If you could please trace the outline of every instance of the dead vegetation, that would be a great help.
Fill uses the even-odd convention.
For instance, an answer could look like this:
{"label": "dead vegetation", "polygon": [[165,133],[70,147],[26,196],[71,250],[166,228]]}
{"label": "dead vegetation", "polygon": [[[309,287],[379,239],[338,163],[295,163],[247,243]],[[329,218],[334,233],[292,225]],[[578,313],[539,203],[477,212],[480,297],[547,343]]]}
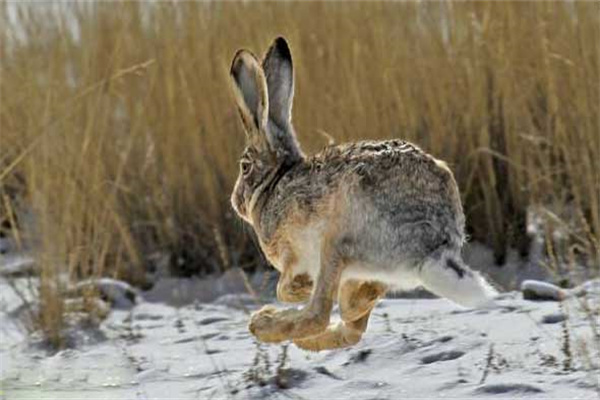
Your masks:
{"label": "dead vegetation", "polygon": [[[597,4],[590,2],[425,2],[364,2],[345,4],[330,2],[241,3],[221,2],[138,3],[73,2],[52,4],[0,4],[0,217],[5,234],[34,245],[41,281],[41,327],[58,342],[65,310],[62,294],[65,280],[104,276],[123,278],[138,284],[145,280],[146,255],[151,251],[168,254],[173,268],[183,275],[217,272],[236,265],[251,269],[264,263],[242,224],[234,217],[228,200],[244,139],[229,92],[228,69],[232,54],[240,47],[262,49],[277,35],[286,35],[294,48],[297,86],[294,121],[305,150],[314,151],[332,141],[400,137],[416,142],[432,154],[450,162],[462,190],[471,237],[493,245],[500,261],[508,245],[527,249],[526,217],[529,206],[547,207],[559,221],[576,222],[568,234],[572,257],[584,256],[598,264],[600,221],[600,127],[599,98],[600,24]],[[23,223],[22,209],[31,214],[32,224]]]}

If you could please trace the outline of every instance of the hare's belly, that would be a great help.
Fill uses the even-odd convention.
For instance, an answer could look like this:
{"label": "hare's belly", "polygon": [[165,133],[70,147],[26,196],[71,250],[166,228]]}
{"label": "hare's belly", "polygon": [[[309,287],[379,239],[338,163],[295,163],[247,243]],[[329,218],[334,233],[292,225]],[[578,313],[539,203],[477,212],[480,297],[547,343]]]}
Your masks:
{"label": "hare's belly", "polygon": [[[417,287],[421,284],[413,264],[404,260],[395,260],[398,262],[378,262],[373,259],[373,263],[355,262],[345,266],[341,278],[342,283],[348,280],[372,281],[384,283],[392,290],[409,290]],[[293,275],[308,274],[316,282],[321,264],[322,226],[315,224],[295,231],[291,243],[293,252],[296,257],[296,261],[293,266]]]}
{"label": "hare's belly", "polygon": [[292,268],[294,275],[307,274],[314,280],[317,278],[320,267],[321,259],[322,229],[321,224],[312,224],[295,231],[293,235],[290,239],[292,250],[295,256],[296,260]]}
{"label": "hare's belly", "polygon": [[401,291],[414,289],[420,286],[421,282],[415,269],[412,265],[399,262],[398,264],[387,266],[363,263],[355,263],[348,265],[342,273],[341,284],[349,280],[353,280],[375,282],[379,282],[387,285],[390,290],[396,290]]}

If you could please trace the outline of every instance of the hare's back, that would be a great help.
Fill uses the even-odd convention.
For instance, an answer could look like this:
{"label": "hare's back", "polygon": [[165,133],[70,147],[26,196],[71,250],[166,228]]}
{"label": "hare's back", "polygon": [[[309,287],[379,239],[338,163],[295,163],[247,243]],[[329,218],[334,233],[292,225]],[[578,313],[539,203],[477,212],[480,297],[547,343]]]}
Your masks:
{"label": "hare's back", "polygon": [[392,184],[397,184],[393,188],[411,192],[415,195],[441,191],[446,192],[455,185],[452,174],[445,164],[427,153],[412,143],[397,139],[381,141],[365,141],[328,147],[312,159],[313,166],[325,175],[337,175],[344,180],[358,178],[361,187],[367,190],[371,189],[375,190],[388,188]]}
{"label": "hare's back", "polygon": [[381,221],[395,229],[412,231],[416,223],[424,223],[443,237],[441,241],[461,242],[463,238],[464,217],[458,189],[452,174],[444,162],[437,160],[414,144],[400,140],[388,140],[386,141],[365,141],[328,148],[319,155],[323,165],[327,165],[325,175],[335,174],[338,178],[330,181],[336,181],[343,187],[351,187],[354,214],[360,219],[360,215],[379,216]]}

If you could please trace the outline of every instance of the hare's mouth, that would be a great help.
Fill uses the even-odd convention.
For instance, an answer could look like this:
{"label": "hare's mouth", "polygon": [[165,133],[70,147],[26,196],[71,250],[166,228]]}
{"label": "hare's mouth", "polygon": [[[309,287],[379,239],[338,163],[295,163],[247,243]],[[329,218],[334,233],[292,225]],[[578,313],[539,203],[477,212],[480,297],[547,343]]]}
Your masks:
{"label": "hare's mouth", "polygon": [[248,223],[252,224],[252,223],[248,209],[247,205],[242,201],[233,201],[232,203],[233,207],[236,212],[238,216]]}
{"label": "hare's mouth", "polygon": [[237,187],[233,190],[230,201],[232,206],[232,207],[237,214],[241,217],[245,219],[247,210],[246,211],[246,206],[244,202],[240,197],[238,193],[238,189]]}

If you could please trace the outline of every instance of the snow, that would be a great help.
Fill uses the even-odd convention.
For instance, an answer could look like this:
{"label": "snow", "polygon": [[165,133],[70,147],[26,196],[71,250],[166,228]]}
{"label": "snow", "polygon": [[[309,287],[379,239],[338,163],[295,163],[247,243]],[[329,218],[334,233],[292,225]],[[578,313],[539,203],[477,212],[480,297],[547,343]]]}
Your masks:
{"label": "snow", "polygon": [[316,399],[481,398],[549,398],[590,399],[600,395],[599,383],[600,338],[594,338],[592,326],[598,326],[598,315],[588,310],[599,310],[600,300],[597,283],[586,283],[561,302],[524,300],[518,291],[500,295],[497,307],[480,310],[463,309],[443,299],[385,299],[376,307],[363,340],[353,348],[317,353],[306,352],[292,346],[258,344],[247,330],[248,313],[260,306],[250,295],[231,293],[209,302],[190,301],[186,304],[157,301],[155,291],[149,300],[143,291],[129,309],[115,308],[98,329],[78,330],[70,348],[53,353],[33,337],[28,337],[15,316],[21,304],[4,278],[0,278],[0,320],[2,336],[0,347],[0,366],[3,396],[7,399],[262,399],[271,398]]}
{"label": "snow", "polygon": [[32,275],[35,271],[35,264],[34,260],[31,256],[25,255],[18,255],[14,254],[6,255],[0,253],[0,276],[11,277],[27,276]]}
{"label": "snow", "polygon": [[545,282],[534,280],[524,280],[521,285],[521,289],[526,299],[535,300],[548,300],[561,301],[565,299],[567,295],[566,291],[555,285]]}
{"label": "snow", "polygon": [[132,307],[136,302],[139,295],[138,290],[125,282],[109,278],[101,278],[93,280],[85,280],[76,284],[72,291],[71,295],[75,295],[84,293],[90,289],[94,289],[98,291],[103,299],[106,299],[113,307],[127,309]]}

